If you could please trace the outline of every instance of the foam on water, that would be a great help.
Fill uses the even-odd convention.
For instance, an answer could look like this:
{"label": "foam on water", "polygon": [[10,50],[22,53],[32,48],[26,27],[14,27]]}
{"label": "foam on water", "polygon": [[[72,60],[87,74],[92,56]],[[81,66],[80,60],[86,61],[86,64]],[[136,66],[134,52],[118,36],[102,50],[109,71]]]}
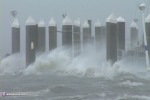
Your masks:
{"label": "foam on water", "polygon": [[150,97],[148,96],[141,95],[143,96],[139,95],[131,95],[125,94],[127,95],[117,97],[117,99],[115,100],[150,100]]}
{"label": "foam on water", "polygon": [[134,87],[142,86],[144,84],[140,82],[132,82],[129,80],[125,80],[127,81],[117,84],[121,86]]}

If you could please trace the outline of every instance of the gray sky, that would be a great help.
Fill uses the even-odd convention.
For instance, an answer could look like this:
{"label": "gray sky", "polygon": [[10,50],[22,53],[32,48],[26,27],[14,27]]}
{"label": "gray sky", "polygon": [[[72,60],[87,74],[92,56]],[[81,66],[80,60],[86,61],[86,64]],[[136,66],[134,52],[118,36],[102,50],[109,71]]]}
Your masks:
{"label": "gray sky", "polygon": [[[25,22],[28,16],[32,15],[35,19],[37,23],[42,17],[47,25],[49,19],[53,16],[56,20],[59,26],[61,25],[62,19],[62,13],[67,13],[69,17],[73,20],[80,16],[82,24],[85,19],[92,19],[94,23],[97,19],[100,19],[101,23],[104,24],[107,17],[113,12],[116,16],[117,17],[121,16],[125,18],[127,23],[127,29],[129,29],[129,25],[135,16],[138,16],[136,5],[140,2],[148,2],[148,0],[0,0],[0,55],[11,52],[11,25],[13,21],[13,19],[11,15],[10,16],[10,11],[14,9],[17,10],[18,14],[17,16],[21,25],[21,34],[24,34],[24,28]],[[24,38],[26,37],[21,37]]]}

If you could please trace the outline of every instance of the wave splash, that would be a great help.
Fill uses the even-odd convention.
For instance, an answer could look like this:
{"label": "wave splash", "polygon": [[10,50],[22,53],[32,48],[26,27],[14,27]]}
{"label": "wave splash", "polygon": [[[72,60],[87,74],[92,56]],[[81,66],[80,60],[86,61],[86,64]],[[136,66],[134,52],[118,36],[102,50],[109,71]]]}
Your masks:
{"label": "wave splash", "polygon": [[117,75],[117,74],[120,70],[120,65],[118,62],[116,63],[112,66],[111,65],[109,62],[106,62],[105,53],[106,55],[105,50],[101,50],[101,53],[96,53],[89,51],[83,52],[85,53],[81,55],[74,58],[73,59],[70,55],[71,50],[67,49],[64,49],[61,48],[54,50],[48,54],[44,54],[37,58],[34,64],[29,66],[28,68],[23,71],[23,72],[25,75],[32,74],[43,74],[54,73],[59,75],[72,76],[76,76],[83,77],[81,76],[96,77],[106,77],[111,78]]}
{"label": "wave splash", "polygon": [[22,57],[23,59],[22,55],[19,54],[21,53],[18,53],[11,55],[5,58],[0,61],[0,74],[4,75],[5,74],[15,74],[22,70],[23,70],[24,66],[23,68],[23,62],[21,61],[23,61]]}
{"label": "wave splash", "polygon": [[94,50],[88,50],[79,56],[73,58],[70,56],[71,52],[71,50],[70,49],[58,48],[54,50],[47,54],[46,53],[36,58],[36,59],[35,63],[27,67],[28,68],[22,67],[24,66],[23,61],[23,57],[20,53],[12,55],[0,61],[0,73],[5,74],[10,74],[23,73],[24,75],[35,74],[55,74],[67,76],[77,76],[81,77],[85,76],[90,77],[99,77],[112,78],[122,73],[127,73],[136,74],[138,68],[139,70],[143,69],[143,74],[146,68],[141,66],[139,67],[127,64],[124,61],[124,60],[117,61],[116,63],[112,65],[108,62],[106,60],[106,50],[104,49],[102,49],[98,52],[96,53],[92,51]]}

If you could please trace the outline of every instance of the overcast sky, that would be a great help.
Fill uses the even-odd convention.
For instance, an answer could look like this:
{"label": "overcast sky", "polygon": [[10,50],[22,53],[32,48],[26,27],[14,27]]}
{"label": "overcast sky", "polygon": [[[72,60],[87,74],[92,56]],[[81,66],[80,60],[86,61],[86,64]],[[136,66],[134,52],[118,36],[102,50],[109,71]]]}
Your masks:
{"label": "overcast sky", "polygon": [[[139,2],[143,2],[143,1],[147,4],[148,0],[0,0],[0,56],[1,54],[10,53],[11,51],[11,25],[13,21],[13,19],[11,15],[10,16],[10,11],[14,9],[17,10],[18,14],[17,16],[21,25],[21,34],[24,34],[24,28],[25,22],[28,16],[32,16],[35,18],[36,22],[40,22],[39,21],[42,17],[47,25],[49,19],[53,16],[56,20],[59,26],[61,25],[62,19],[62,14],[65,13],[73,20],[80,16],[82,24],[85,19],[92,19],[93,23],[98,19],[100,19],[101,23],[104,24],[107,17],[113,12],[116,16],[117,17],[121,16],[125,18],[127,23],[127,29],[129,29],[129,25],[135,16],[138,16],[138,12],[136,6],[137,6]],[[24,38],[26,37],[21,37]]]}

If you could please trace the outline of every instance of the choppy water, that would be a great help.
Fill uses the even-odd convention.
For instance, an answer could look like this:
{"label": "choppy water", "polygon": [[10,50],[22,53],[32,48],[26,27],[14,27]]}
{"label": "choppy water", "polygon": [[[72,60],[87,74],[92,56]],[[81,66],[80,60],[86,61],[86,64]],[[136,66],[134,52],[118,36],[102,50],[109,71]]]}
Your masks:
{"label": "choppy water", "polygon": [[[19,54],[14,55],[7,58],[1,61],[0,72],[1,72],[0,79],[0,92],[34,92],[34,95],[26,96],[10,96],[0,97],[0,100],[150,100],[150,72],[146,71],[144,66],[135,66],[127,64],[123,60],[117,62],[112,66],[105,61],[105,50],[102,50],[100,54],[89,53],[89,52],[82,55],[73,59],[70,58],[68,54],[68,50],[57,49],[49,54],[42,55],[41,57],[37,57],[36,62],[32,65],[25,69],[21,68],[22,64]],[[16,66],[16,62],[18,62],[17,64]]]}
{"label": "choppy water", "polygon": [[144,79],[139,78],[135,76],[127,74],[121,75],[112,79],[108,79],[101,77],[85,77],[65,76],[60,76],[52,74],[48,75],[29,75],[25,76],[21,75],[7,76],[1,76],[0,79],[0,89],[1,91],[12,92],[39,92],[38,95],[34,96],[16,97],[1,97],[0,100],[150,100],[150,80]]}

